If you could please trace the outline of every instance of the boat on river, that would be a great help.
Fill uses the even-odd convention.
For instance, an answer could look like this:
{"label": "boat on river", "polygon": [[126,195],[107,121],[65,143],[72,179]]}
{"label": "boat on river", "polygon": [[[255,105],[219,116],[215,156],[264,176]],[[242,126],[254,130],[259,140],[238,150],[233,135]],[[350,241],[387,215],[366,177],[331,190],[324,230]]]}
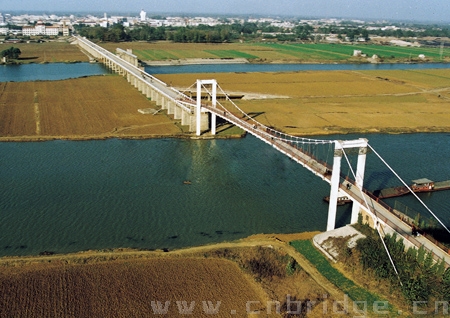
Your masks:
{"label": "boat on river", "polygon": [[[347,204],[352,202],[353,201],[346,196],[341,196],[337,198],[337,205],[339,206]],[[329,203],[330,198],[331,197],[327,196],[323,198],[324,201]]]}
{"label": "boat on river", "polygon": [[[435,182],[426,178],[420,178],[422,179],[412,180],[412,184],[410,185],[410,189],[415,193],[431,192],[443,190],[450,190],[450,180],[438,182]],[[397,187],[393,187],[374,191],[373,193],[376,197],[381,198],[389,198],[401,196],[405,195],[411,192],[406,186],[399,186]]]}

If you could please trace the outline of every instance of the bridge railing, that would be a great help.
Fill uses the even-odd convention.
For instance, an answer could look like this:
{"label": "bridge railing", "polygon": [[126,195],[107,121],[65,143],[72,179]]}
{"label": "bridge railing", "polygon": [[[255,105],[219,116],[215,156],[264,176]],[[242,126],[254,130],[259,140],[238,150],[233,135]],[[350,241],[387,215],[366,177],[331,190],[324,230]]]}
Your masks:
{"label": "bridge railing", "polygon": [[[441,260],[441,258],[433,251],[417,240],[412,234],[412,232],[406,232],[393,222],[384,216],[381,220],[390,227],[399,233],[418,248],[422,246],[427,251],[432,253],[435,260]],[[380,205],[386,210],[388,211],[400,221],[412,228],[414,225],[417,229],[417,225],[412,224],[409,217],[404,216],[402,213],[398,212],[372,193],[366,189],[361,190],[369,197]],[[450,248],[438,241],[433,237],[425,232],[421,231],[423,238],[427,240],[434,245],[440,249],[444,254],[450,255]],[[380,218],[379,213],[376,213],[376,208],[370,207],[378,218]],[[364,204],[363,200],[361,200],[360,204]]]}

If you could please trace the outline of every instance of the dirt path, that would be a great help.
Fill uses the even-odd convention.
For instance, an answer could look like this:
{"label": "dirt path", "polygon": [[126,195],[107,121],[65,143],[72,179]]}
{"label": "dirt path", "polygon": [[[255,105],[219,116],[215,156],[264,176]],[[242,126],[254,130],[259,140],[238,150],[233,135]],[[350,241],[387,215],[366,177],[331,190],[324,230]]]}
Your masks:
{"label": "dirt path", "polygon": [[38,95],[37,91],[35,91],[34,94],[34,108],[36,124],[36,135],[40,135],[41,131],[40,114],[39,108]]}

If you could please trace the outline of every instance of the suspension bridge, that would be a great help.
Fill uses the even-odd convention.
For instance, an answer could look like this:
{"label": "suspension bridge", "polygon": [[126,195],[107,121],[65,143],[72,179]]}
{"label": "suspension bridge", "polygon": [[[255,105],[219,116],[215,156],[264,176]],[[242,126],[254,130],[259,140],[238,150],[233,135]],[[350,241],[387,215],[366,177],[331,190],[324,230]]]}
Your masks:
{"label": "suspension bridge", "polygon": [[[353,140],[333,140],[306,138],[290,135],[263,124],[237,106],[220,87],[215,80],[197,80],[195,99],[161,81],[137,67],[137,57],[128,52],[121,50],[114,54],[87,40],[78,36],[76,40],[81,49],[98,61],[103,63],[114,71],[127,78],[130,83],[149,98],[153,100],[176,119],[181,119],[182,125],[187,125],[190,131],[199,136],[208,132],[212,135],[216,135],[218,117],[224,122],[233,124],[266,143],[298,163],[330,185],[327,231],[335,229],[338,198],[346,197],[353,202],[350,223],[357,223],[359,213],[363,216],[364,221],[377,230],[381,238],[387,234],[395,234],[404,241],[406,247],[423,247],[434,255],[435,260],[443,260],[450,267],[450,250],[429,236],[412,236],[412,228],[401,214],[397,212],[364,187],[364,176],[366,161],[366,156],[369,151],[378,157],[441,225],[446,231],[450,233],[446,226],[420,199],[364,138]],[[350,175],[344,175],[341,171],[342,157],[349,167]],[[357,161],[355,170],[349,158],[349,153],[357,153]],[[218,100],[218,90],[225,97],[223,102]],[[333,155],[329,159],[330,148]]]}

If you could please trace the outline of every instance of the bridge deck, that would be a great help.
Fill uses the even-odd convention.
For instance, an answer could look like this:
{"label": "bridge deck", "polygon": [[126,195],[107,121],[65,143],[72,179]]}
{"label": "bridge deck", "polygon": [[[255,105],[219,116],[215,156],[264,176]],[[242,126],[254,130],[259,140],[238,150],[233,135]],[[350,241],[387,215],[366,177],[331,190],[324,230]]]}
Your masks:
{"label": "bridge deck", "polygon": [[[416,237],[412,235],[411,226],[403,221],[399,216],[392,212],[394,210],[366,189],[361,190],[355,186],[347,187],[344,183],[340,183],[340,191],[343,191],[353,201],[359,203],[373,214],[382,222],[398,233],[398,234],[418,248],[422,246],[427,250],[432,252],[436,260],[443,260],[450,266],[450,260],[449,249],[428,237],[422,236]],[[236,125],[270,145],[302,165],[325,181],[331,184],[331,168],[325,163],[320,162],[308,154],[297,148],[288,142],[274,138],[274,135],[268,132],[262,127],[247,121],[229,112],[225,111],[206,105],[202,105],[202,108]],[[367,201],[368,207],[365,205]]]}

